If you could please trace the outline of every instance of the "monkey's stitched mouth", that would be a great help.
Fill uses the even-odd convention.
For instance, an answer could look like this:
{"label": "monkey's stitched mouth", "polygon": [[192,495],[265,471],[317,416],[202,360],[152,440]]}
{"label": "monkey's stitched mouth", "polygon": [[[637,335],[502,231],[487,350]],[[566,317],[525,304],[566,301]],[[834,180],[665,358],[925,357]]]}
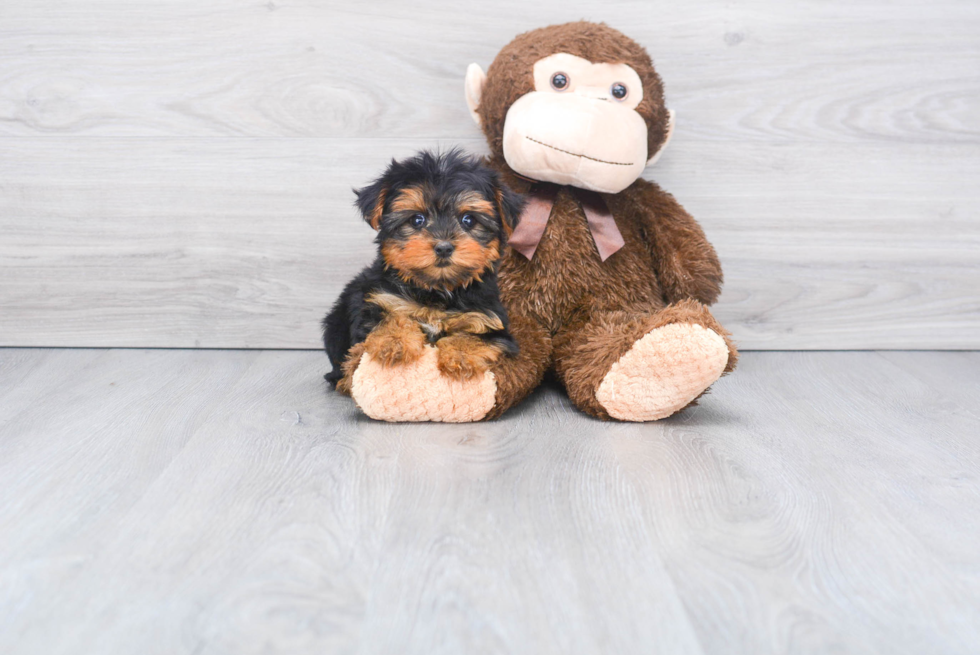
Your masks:
{"label": "monkey's stitched mouth", "polygon": [[626,163],[614,162],[598,159],[587,155],[574,153],[539,141],[529,136],[525,136],[525,138],[535,143],[560,152],[574,156],[606,164],[624,166],[632,166],[632,163]]}

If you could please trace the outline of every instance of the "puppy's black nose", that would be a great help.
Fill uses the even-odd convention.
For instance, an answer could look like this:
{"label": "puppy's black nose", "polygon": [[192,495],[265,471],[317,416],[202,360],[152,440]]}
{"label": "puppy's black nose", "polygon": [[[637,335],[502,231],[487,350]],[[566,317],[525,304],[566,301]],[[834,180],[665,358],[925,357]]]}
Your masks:
{"label": "puppy's black nose", "polygon": [[437,256],[443,258],[447,258],[453,253],[455,249],[454,245],[450,242],[446,241],[440,241],[435,245],[434,250]]}

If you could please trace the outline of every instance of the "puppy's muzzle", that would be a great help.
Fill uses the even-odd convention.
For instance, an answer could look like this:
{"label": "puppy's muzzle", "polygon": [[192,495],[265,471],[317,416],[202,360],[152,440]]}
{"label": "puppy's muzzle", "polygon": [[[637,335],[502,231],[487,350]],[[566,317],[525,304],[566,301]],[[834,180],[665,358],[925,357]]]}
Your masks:
{"label": "puppy's muzzle", "polygon": [[437,262],[437,266],[446,266],[450,264],[448,260],[455,250],[455,246],[449,241],[439,241],[434,247],[435,255],[441,260]]}

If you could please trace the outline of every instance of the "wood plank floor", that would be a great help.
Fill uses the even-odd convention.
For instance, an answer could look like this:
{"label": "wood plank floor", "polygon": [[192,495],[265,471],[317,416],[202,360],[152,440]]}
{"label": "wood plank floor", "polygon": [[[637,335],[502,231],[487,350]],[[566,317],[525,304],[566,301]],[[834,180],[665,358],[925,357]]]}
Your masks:
{"label": "wood plank floor", "polygon": [[639,425],[599,423],[577,412],[557,387],[547,386],[498,422],[468,425],[390,425],[367,420],[344,398],[326,392],[320,376],[328,367],[321,353],[306,351],[175,351],[0,349],[0,652],[7,653],[760,653],[977,653],[980,641],[980,352],[746,353],[736,374],[719,382],[700,407],[660,423]]}

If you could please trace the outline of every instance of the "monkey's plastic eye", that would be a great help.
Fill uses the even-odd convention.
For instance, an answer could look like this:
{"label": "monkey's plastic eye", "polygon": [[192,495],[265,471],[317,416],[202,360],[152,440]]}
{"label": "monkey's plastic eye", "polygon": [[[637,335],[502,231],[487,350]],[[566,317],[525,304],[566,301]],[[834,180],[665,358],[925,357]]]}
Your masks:
{"label": "monkey's plastic eye", "polygon": [[425,216],[421,214],[416,214],[412,216],[411,221],[412,226],[416,228],[421,228],[425,224],[426,220]]}
{"label": "monkey's plastic eye", "polygon": [[624,84],[620,83],[616,83],[611,86],[610,91],[611,95],[618,100],[624,100],[628,95],[628,88]]}
{"label": "monkey's plastic eye", "polygon": [[569,81],[567,75],[563,73],[559,72],[554,74],[551,78],[551,85],[555,90],[561,91],[567,88]]}
{"label": "monkey's plastic eye", "polygon": [[475,223],[474,218],[468,214],[464,214],[460,219],[460,224],[467,230],[472,228]]}

